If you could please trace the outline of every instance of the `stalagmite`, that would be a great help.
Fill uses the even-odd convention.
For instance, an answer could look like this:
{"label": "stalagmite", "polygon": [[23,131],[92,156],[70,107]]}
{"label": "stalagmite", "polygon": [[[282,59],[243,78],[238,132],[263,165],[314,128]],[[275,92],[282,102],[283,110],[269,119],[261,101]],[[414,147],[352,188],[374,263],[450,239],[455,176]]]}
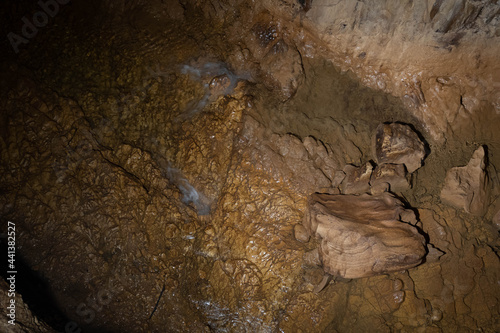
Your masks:
{"label": "stalagmite", "polygon": [[441,193],[441,200],[446,203],[456,208],[462,209],[474,215],[481,216],[485,213],[489,200],[489,195],[488,180],[486,172],[486,161],[485,150],[482,145],[474,153],[471,159],[467,165],[463,167],[455,167],[449,170],[447,173]]}

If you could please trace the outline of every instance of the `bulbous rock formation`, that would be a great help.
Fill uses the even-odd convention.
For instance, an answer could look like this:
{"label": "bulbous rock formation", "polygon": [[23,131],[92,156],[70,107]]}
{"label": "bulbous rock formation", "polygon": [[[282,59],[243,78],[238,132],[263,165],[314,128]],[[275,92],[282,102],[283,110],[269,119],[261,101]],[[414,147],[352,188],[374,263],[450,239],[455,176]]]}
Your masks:
{"label": "bulbous rock formation", "polygon": [[418,136],[416,132],[414,132],[410,126],[398,123],[392,123],[388,124],[380,124],[377,129],[374,140],[374,154],[378,164],[386,163],[399,164],[404,164],[410,174],[422,166],[422,162],[425,157],[425,146]]}
{"label": "bulbous rock formation", "polygon": [[321,240],[319,251],[320,258],[325,272],[338,277],[354,279],[408,269],[416,266],[421,263],[426,253],[424,237],[418,233],[417,229],[409,224],[400,221],[401,216],[409,215],[401,202],[388,193],[383,193],[377,196],[365,195],[331,195],[318,193],[311,195],[307,212],[304,218],[304,226],[313,235]]}

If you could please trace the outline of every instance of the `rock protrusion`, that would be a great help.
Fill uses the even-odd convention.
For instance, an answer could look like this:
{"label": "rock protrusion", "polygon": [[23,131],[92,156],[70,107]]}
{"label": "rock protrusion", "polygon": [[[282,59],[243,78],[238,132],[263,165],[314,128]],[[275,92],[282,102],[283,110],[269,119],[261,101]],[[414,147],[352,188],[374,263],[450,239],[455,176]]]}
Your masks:
{"label": "rock protrusion", "polygon": [[482,216],[486,211],[489,201],[489,192],[488,179],[486,169],[486,155],[485,148],[481,145],[473,154],[472,158],[466,166],[460,167],[455,167],[448,170],[441,193],[441,200],[445,203],[456,208],[461,209],[473,215]]}
{"label": "rock protrusion", "polygon": [[351,165],[346,165],[343,170],[346,175],[341,185],[342,193],[347,194],[355,194],[362,193],[370,191],[370,179],[373,171],[373,167],[370,163],[366,163],[364,166],[358,167]]}
{"label": "rock protrusion", "polygon": [[308,231],[306,229],[302,224],[298,224],[294,226],[294,235],[297,240],[301,242],[306,243],[309,241],[310,235]]}
{"label": "rock protrusion", "polygon": [[393,164],[404,164],[409,173],[412,173],[416,170],[421,167],[426,154],[425,145],[420,139],[417,133],[408,125],[397,123],[390,123],[388,124],[380,124],[377,128],[374,140],[374,155],[378,164],[388,163]]}
{"label": "rock protrusion", "polygon": [[320,240],[319,255],[325,272],[334,276],[351,279],[372,276],[411,268],[420,264],[426,253],[425,240],[415,227],[399,220],[401,215],[407,210],[400,201],[389,193],[385,193],[375,196],[366,194],[360,195],[332,195],[315,193],[311,195],[307,211],[303,223],[309,233]]}
{"label": "rock protrusion", "polygon": [[390,191],[395,192],[401,192],[406,190],[411,187],[409,177],[403,164],[393,164],[383,163],[385,164],[378,165],[373,172],[370,182],[370,186],[377,188],[378,184],[382,183],[385,184],[389,184]]}

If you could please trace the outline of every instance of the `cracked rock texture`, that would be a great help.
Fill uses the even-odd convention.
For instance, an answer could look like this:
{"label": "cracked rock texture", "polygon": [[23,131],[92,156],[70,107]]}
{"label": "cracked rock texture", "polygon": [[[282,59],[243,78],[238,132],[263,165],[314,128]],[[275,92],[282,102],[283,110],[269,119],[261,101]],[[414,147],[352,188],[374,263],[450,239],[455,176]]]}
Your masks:
{"label": "cracked rock texture", "polygon": [[[32,323],[38,318],[60,332],[72,321],[86,332],[446,332],[499,332],[499,228],[500,190],[498,172],[500,161],[498,69],[499,33],[498,4],[491,1],[396,2],[392,1],[255,1],[88,1],[72,0],[15,54],[6,38],[0,60],[0,210],[2,235],[6,233],[6,220],[15,222],[18,261],[52,296],[34,298],[32,289],[17,290],[27,306],[20,305],[18,318],[25,332],[40,332]],[[324,277],[324,268],[317,266],[317,240],[311,240],[300,226],[312,192],[339,194],[357,166],[372,166],[373,135],[381,123],[408,123],[430,147],[423,166],[412,173],[412,187],[398,186],[398,197],[412,210],[408,215],[428,243],[426,260],[417,267],[377,276],[331,282],[319,293],[312,292]],[[440,190],[449,169],[467,164],[477,147],[488,146],[486,169],[490,196],[484,203],[484,216],[473,215],[440,202]],[[30,19],[41,7],[30,1],[3,2],[0,6],[7,15],[0,25],[4,37],[10,32],[22,34],[23,15]],[[370,177],[366,174],[361,191],[367,190]],[[392,190],[383,183],[376,191]]]}

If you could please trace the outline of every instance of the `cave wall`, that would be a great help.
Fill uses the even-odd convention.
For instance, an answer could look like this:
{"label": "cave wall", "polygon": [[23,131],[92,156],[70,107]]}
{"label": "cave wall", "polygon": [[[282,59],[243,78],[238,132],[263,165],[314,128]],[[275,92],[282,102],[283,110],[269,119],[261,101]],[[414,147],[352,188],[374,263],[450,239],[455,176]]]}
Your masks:
{"label": "cave wall", "polygon": [[[17,221],[19,243],[27,263],[50,285],[60,311],[88,331],[283,331],[287,332],[414,331],[440,332],[481,329],[490,333],[498,329],[499,280],[498,227],[491,220],[500,208],[498,197],[499,134],[498,55],[499,42],[498,3],[483,1],[441,1],[427,3],[382,1],[324,1],[198,2],[184,1],[74,2],[18,54],[3,61],[1,121],[2,220]],[[294,227],[301,223],[309,193],[336,190],[345,164],[361,165],[373,159],[371,148],[372,133],[382,121],[401,121],[413,124],[430,146],[430,153],[409,190],[401,194],[418,213],[420,228],[444,255],[411,270],[357,280],[332,282],[319,294],[312,292],[323,277],[323,268],[307,263],[307,253],[315,248],[315,242],[301,243],[294,236]],[[487,145],[490,161],[488,168],[492,193],[485,216],[473,216],[440,202],[439,193],[448,168],[466,164],[479,143]]]}
{"label": "cave wall", "polygon": [[[328,59],[344,71],[351,71],[367,86],[399,97],[424,125],[433,140],[443,142],[451,136],[458,140],[464,136],[496,141],[494,130],[482,125],[486,119],[498,126],[500,98],[497,87],[500,75],[497,55],[500,42],[499,4],[494,1],[405,1],[334,1],[323,0],[302,2],[288,1],[263,1],[252,4],[216,2],[185,2],[181,5],[200,9],[205,17],[223,27],[233,49],[231,63],[236,69],[249,68],[248,62],[259,61],[261,69],[268,72],[268,76],[285,75],[290,69],[269,68],[274,60],[262,61],[263,56],[251,46],[256,37],[255,30],[260,22],[264,30],[274,25],[275,35],[272,40],[282,39],[287,43],[293,44],[303,57],[319,55]],[[109,4],[108,15],[112,16],[138,10],[153,13],[164,12],[165,5],[154,2],[143,3],[136,2],[125,5]],[[182,6],[172,0],[172,10],[166,17],[179,20],[189,18],[189,14],[182,16]],[[291,92],[284,92],[288,97],[298,85],[292,83]],[[215,45],[211,45],[212,52],[220,52]],[[300,69],[294,69],[296,76]],[[285,82],[277,82],[283,87]]]}
{"label": "cave wall", "polygon": [[498,121],[499,92],[497,88],[500,72],[497,59],[499,43],[499,3],[488,1],[408,1],[403,3],[391,1],[349,1],[345,2],[327,1],[314,1],[306,17],[310,19],[311,26],[318,31],[323,41],[327,42],[334,55],[334,62],[346,70],[352,69],[366,85],[399,96],[426,126],[433,139],[443,140],[457,133],[471,133],[477,137],[483,135],[484,139],[492,139],[494,133],[483,133],[480,123],[486,119]]}

